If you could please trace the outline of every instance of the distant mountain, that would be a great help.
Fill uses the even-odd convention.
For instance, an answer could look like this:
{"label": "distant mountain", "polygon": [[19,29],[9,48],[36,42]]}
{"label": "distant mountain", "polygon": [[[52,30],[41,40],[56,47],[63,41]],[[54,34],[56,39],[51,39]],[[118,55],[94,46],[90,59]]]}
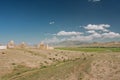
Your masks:
{"label": "distant mountain", "polygon": [[120,42],[114,42],[116,41],[110,42],[86,42],[76,41],[72,41],[68,40],[70,41],[65,41],[57,43],[54,43],[48,44],[55,47],[120,47]]}
{"label": "distant mountain", "polygon": [[79,46],[85,44],[90,44],[87,42],[76,41],[72,41],[68,40],[70,41],[63,41],[63,42],[48,44],[50,45],[60,47],[68,47]]}

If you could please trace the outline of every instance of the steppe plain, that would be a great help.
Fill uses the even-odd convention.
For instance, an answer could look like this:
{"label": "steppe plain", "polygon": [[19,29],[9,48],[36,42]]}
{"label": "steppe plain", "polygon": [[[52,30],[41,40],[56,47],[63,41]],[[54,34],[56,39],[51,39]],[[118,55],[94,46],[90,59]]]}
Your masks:
{"label": "steppe plain", "polygon": [[120,78],[120,48],[57,48],[53,50],[46,50],[34,49],[24,48],[26,49],[21,48],[18,48],[14,49],[0,50],[0,80],[119,80]]}

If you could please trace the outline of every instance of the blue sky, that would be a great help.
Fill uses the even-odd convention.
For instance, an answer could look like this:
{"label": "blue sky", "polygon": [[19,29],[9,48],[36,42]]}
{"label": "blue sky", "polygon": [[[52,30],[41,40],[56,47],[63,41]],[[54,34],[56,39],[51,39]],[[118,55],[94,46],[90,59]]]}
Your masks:
{"label": "blue sky", "polygon": [[[108,41],[106,40],[116,41],[120,41],[120,4],[119,6],[120,0],[0,0],[0,43],[6,43],[10,40],[13,40],[17,43],[24,41],[25,42],[35,44],[35,43],[39,43],[41,41],[45,41],[49,40],[49,42],[58,42],[66,40],[73,40],[72,37],[75,40],[80,40],[81,42],[81,38],[89,40],[85,37],[89,37],[95,35],[102,35],[98,38],[94,38],[90,39],[91,40],[98,40],[102,38],[101,42],[102,41]],[[107,29],[107,31],[106,32],[99,28]],[[90,26],[91,24],[92,30],[91,28],[87,29],[85,28]],[[109,35],[113,35],[115,37],[108,37]],[[104,27],[109,24],[109,28]],[[59,34],[63,33],[62,34],[64,35],[57,35]],[[97,30],[92,28],[97,28],[98,28]],[[88,33],[90,32],[96,32],[94,33]],[[77,33],[83,33],[81,34],[75,34]]]}

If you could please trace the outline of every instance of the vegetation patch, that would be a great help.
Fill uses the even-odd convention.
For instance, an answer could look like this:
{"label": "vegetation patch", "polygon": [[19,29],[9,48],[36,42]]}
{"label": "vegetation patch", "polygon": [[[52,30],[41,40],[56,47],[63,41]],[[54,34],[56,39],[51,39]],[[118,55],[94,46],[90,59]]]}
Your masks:
{"label": "vegetation patch", "polygon": [[120,52],[120,48],[112,48],[108,47],[110,48],[104,47],[99,47],[101,48],[97,47],[59,47],[61,48],[56,48],[54,49],[64,50],[77,51],[90,52]]}
{"label": "vegetation patch", "polygon": [[49,80],[47,79],[52,80],[59,80],[59,79],[63,80],[68,78],[72,75],[70,74],[80,74],[76,76],[78,79],[82,79],[83,75],[84,75],[83,72],[85,72],[86,73],[88,69],[86,68],[90,68],[91,59],[87,60],[79,59],[81,58],[77,58],[74,60],[69,60],[64,62],[62,61],[50,66],[43,66],[40,68],[33,69],[26,67],[22,65],[20,65],[16,66],[12,73],[4,76],[3,78],[2,76],[2,80]]}

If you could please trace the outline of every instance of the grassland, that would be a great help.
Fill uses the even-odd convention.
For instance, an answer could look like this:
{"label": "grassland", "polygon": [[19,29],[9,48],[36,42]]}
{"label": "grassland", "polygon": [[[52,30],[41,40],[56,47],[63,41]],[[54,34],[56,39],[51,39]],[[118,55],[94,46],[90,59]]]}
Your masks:
{"label": "grassland", "polygon": [[[83,72],[86,72],[90,69],[87,67],[90,67],[90,61],[85,60],[81,59],[75,59],[77,60],[73,60],[62,62],[60,62],[50,66],[33,69],[30,69],[23,66],[21,68],[20,66],[16,67],[17,68],[13,71],[14,72],[3,77],[4,80],[49,80],[47,79],[52,80],[57,80],[62,79],[60,80],[69,79],[69,80],[72,79],[72,77],[78,79],[76,80],[81,79],[82,79],[84,75]],[[84,65],[88,64],[87,65],[87,66]],[[71,75],[71,78],[70,77]]]}
{"label": "grassland", "polygon": [[113,47],[115,48],[105,47],[99,47],[101,48],[97,47],[59,47],[61,48],[57,48],[55,49],[64,50],[77,51],[90,52],[120,52],[120,48],[117,48]]}
{"label": "grassland", "polygon": [[120,78],[120,56],[120,52],[119,48],[79,48],[74,47],[76,48],[58,48],[54,50],[48,50],[30,49],[12,49],[0,51],[0,66],[2,66],[0,69],[0,80],[119,80]]}

